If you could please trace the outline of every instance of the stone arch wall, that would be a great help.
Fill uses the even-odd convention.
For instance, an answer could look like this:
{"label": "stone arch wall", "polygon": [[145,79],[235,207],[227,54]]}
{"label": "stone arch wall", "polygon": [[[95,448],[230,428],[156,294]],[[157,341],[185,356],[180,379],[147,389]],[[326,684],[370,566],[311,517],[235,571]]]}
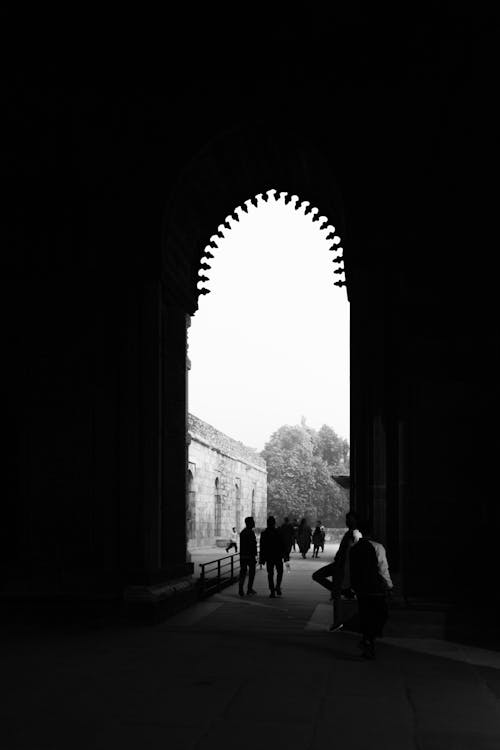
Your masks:
{"label": "stone arch wall", "polygon": [[[249,201],[256,205],[258,199],[267,201],[271,195],[282,197],[287,203],[295,199],[296,207],[311,215],[312,221],[321,220],[321,227],[329,220],[335,227],[335,232],[346,241],[346,231],[342,198],[327,159],[311,141],[292,131],[275,133],[252,129],[241,129],[232,133],[222,135],[210,142],[184,169],[165,213],[163,232],[162,269],[163,280],[169,297],[191,315],[197,310],[199,269],[204,269],[222,229],[231,227],[229,221],[239,221],[238,210],[246,212]],[[346,274],[348,275],[348,252],[346,258]],[[308,200],[299,202],[298,196]],[[282,190],[272,189],[273,184]]]}
{"label": "stone arch wall", "polygon": [[210,280],[205,274],[209,272],[210,265],[207,261],[214,256],[211,250],[216,250],[218,238],[224,238],[227,232],[232,230],[234,221],[239,221],[241,216],[248,212],[251,206],[258,208],[263,202],[274,201],[287,204],[292,203],[295,210],[309,216],[312,222],[317,222],[318,227],[325,235],[325,239],[331,240],[330,250],[338,253],[331,259],[336,266],[334,273],[337,277],[335,285],[341,287],[346,285],[346,278],[338,278],[345,275],[343,248],[340,246],[341,238],[336,232],[336,227],[330,224],[327,217],[319,214],[319,209],[311,205],[309,201],[301,201],[297,195],[291,195],[287,192],[280,192],[272,189],[246,200],[242,205],[235,208],[231,215],[226,217],[223,223],[218,226],[217,233],[211,236],[209,244],[205,247],[203,257],[196,281],[198,294],[208,294],[210,290],[206,283]]}

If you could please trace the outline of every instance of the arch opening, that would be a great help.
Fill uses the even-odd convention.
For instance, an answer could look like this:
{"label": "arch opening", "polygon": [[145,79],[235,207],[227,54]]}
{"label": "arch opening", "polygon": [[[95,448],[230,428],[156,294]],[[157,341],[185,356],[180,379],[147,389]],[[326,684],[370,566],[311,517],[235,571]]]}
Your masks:
{"label": "arch opening", "polygon": [[218,225],[216,234],[211,235],[209,242],[204,249],[198,272],[197,288],[200,295],[211,293],[208,284],[210,278],[205,274],[210,272],[211,266],[207,261],[215,257],[211,250],[217,249],[221,239],[225,239],[229,232],[235,228],[235,224],[240,221],[254,209],[273,201],[278,204],[291,206],[297,213],[310,217],[311,222],[319,222],[317,227],[323,234],[325,240],[329,242],[329,250],[338,253],[332,257],[332,263],[336,266],[333,272],[337,277],[333,284],[338,287],[343,287],[347,285],[344,262],[343,248],[340,244],[341,238],[327,216],[321,215],[319,209],[306,200],[301,200],[298,195],[274,189],[270,189],[263,193],[260,193],[249,199],[239,206]]}
{"label": "arch opening", "polygon": [[[348,457],[349,418],[342,430],[344,438],[339,435],[339,426],[323,413],[325,407],[318,400],[317,413],[313,415],[314,426],[308,423],[307,402],[321,380],[322,387],[331,380],[335,365],[323,365],[322,360],[327,349],[335,348],[335,333],[329,346],[325,346],[335,320],[335,314],[324,313],[319,297],[332,297],[346,285],[343,250],[340,235],[327,217],[306,200],[300,200],[297,195],[272,189],[256,195],[234,210],[211,236],[198,272],[197,288],[202,300],[190,328],[190,411],[215,429],[259,455],[276,430],[295,422],[311,442],[309,473],[315,470],[313,460],[321,464],[324,494],[321,501],[308,503],[306,511],[333,522],[334,512],[329,512],[327,493],[333,498],[329,505],[335,506],[337,519],[346,511],[346,494],[331,480],[331,474],[348,471],[348,464],[326,466],[316,445],[327,438],[327,426],[340,446],[339,452]],[[274,371],[279,372],[284,390],[288,376],[277,360],[270,361],[268,351],[263,351],[260,325],[266,314],[276,342],[284,340],[285,332],[289,343],[288,352],[279,343],[280,357],[291,359],[291,352],[302,346],[302,373],[309,394],[300,393],[296,399],[295,410],[289,408],[287,416],[276,417],[273,429],[268,428],[266,438],[261,440],[243,428],[246,417],[239,408],[241,402],[254,400],[252,408],[257,415],[266,387],[264,380],[249,382],[242,374],[253,367],[265,372],[268,380],[272,380]],[[323,266],[309,288],[309,266],[317,268],[316,246],[311,244],[309,234],[300,249],[302,270],[296,253],[289,245],[280,256],[280,279],[270,274],[271,252],[264,259],[256,244],[252,252],[240,257],[226,247],[236,234],[240,236],[248,232],[249,223],[264,211],[281,211],[281,219],[291,223],[293,234],[299,224],[314,234],[323,254]],[[234,522],[240,531],[244,514],[257,515],[257,526],[263,526],[269,509],[280,516],[293,515],[293,508],[281,505],[277,514],[276,498],[271,496],[269,506],[256,502],[255,488],[247,481],[239,482],[232,476],[233,489],[225,502],[229,503],[215,528],[215,538],[229,534]],[[208,390],[218,380],[226,390],[225,399],[229,398],[230,380],[240,385],[239,404],[233,401],[231,406],[236,416],[232,423],[222,415],[204,409],[195,391]],[[205,328],[203,334],[196,334],[198,323],[207,314],[215,294],[205,300],[205,295],[212,291],[224,297],[222,315],[229,327],[224,330]],[[231,276],[224,275],[224,284],[232,293],[225,297],[221,289],[214,288],[224,254],[232,254]],[[348,373],[348,300],[341,290],[344,313],[343,369]],[[197,347],[201,337],[210,342],[211,351],[217,351],[217,358],[207,356],[200,368]],[[262,320],[258,320],[265,297],[274,293],[276,297],[274,312],[265,311]],[[246,329],[234,327],[240,308],[250,310]],[[323,341],[310,348],[305,340],[315,338],[318,328],[323,330]],[[284,291],[298,282],[296,298],[291,303]],[[343,388],[343,404],[349,404],[348,376]],[[226,377],[237,354],[239,370]],[[278,401],[280,397],[275,377],[272,387]],[[226,463],[222,469],[230,478],[232,470]],[[296,313],[301,307],[304,313],[302,322]],[[262,412],[270,411],[265,405]]]}

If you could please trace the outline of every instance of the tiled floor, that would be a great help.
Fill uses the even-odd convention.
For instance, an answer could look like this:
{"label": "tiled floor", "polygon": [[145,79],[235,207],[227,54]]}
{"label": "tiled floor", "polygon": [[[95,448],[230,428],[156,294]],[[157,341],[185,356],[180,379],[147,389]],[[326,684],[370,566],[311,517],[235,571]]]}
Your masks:
{"label": "tiled floor", "polygon": [[500,666],[498,653],[446,643],[439,639],[406,637],[400,632],[379,644],[376,661],[364,662],[359,655],[356,633],[345,631],[333,634],[327,632],[332,612],[328,594],[310,580],[314,568],[328,560],[301,560],[296,555],[283,583],[283,598],[269,599],[265,571],[258,571],[255,584],[258,596],[240,599],[236,585],[154,627],[106,627],[54,632],[27,629],[23,635],[9,631],[2,640],[0,747],[4,750],[51,748],[70,750],[133,749],[208,750],[229,746],[244,750],[317,750],[338,746],[345,750],[498,750],[500,746]]}

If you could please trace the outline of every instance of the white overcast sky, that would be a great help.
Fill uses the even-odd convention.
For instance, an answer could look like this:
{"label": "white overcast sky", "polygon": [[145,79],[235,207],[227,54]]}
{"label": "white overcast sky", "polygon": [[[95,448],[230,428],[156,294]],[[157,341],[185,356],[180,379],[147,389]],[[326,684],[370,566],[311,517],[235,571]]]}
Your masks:
{"label": "white overcast sky", "polygon": [[189,356],[191,360],[189,379],[189,411],[228,435],[260,451],[274,431],[284,424],[298,424],[303,415],[314,429],[327,422],[342,437],[349,438],[349,305],[345,289],[333,285],[340,277],[334,274],[332,240],[324,239],[332,228],[320,230],[317,223],[289,204],[271,199],[257,208],[250,205],[248,214],[239,211],[240,222],[232,222],[232,230],[223,229],[226,238],[219,240],[208,270],[210,295],[200,296],[199,309],[192,320],[189,336]]}

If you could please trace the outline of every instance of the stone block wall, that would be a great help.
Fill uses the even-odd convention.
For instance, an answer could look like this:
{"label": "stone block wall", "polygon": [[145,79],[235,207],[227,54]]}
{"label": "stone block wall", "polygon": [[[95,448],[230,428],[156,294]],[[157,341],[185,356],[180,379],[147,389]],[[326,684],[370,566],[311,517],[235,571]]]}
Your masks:
{"label": "stone block wall", "polygon": [[[245,516],[254,515],[256,527],[265,527],[267,514],[267,472],[265,462],[258,454],[189,414],[189,433],[190,437],[189,452],[188,497],[188,548],[217,545],[217,539],[228,539],[233,525],[237,528],[238,533],[243,529]],[[216,495],[220,497],[219,506],[220,520],[219,529],[216,528]]]}

